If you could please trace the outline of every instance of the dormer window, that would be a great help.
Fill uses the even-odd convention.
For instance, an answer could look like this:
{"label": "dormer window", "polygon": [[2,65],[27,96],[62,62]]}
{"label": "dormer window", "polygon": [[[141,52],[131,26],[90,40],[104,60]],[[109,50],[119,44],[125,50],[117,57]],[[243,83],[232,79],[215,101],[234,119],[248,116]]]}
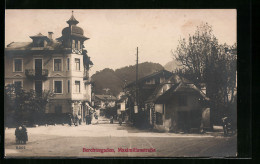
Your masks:
{"label": "dormer window", "polygon": [[35,39],[33,41],[33,47],[44,47],[46,41],[45,40]]}
{"label": "dormer window", "polygon": [[30,37],[33,41],[33,47],[44,47],[48,44],[46,43],[50,41],[48,37],[43,35],[40,33],[34,36],[30,36]]}

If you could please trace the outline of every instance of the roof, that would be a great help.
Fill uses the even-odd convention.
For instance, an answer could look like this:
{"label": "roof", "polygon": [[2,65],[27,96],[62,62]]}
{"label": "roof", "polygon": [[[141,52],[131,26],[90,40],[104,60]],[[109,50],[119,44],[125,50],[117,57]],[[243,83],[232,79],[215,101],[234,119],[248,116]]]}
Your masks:
{"label": "roof", "polygon": [[12,42],[6,46],[6,50],[67,50],[67,49],[63,47],[61,43],[56,41],[51,41],[53,42],[49,42],[46,47],[33,47],[32,42]]}
{"label": "roof", "polygon": [[[186,92],[192,89],[194,91],[200,94],[205,100],[209,100],[204,93],[200,90],[190,81],[176,74],[174,74],[169,78],[167,79],[157,87],[154,91],[148,98],[146,101],[146,103],[150,102],[154,102],[158,100],[160,98],[161,100],[161,96],[165,97],[165,95],[169,96],[169,93],[167,92]],[[166,85],[170,86],[168,90],[163,93],[162,91],[164,86],[165,88],[166,86]]]}
{"label": "roof", "polygon": [[[173,73],[166,70],[160,70],[162,71],[155,72],[151,74],[146,76],[139,79],[138,79],[137,83],[140,83],[144,81],[159,75],[161,74],[164,75],[171,76]],[[130,86],[135,85],[136,81],[134,81],[130,83],[125,87],[132,87]]]}
{"label": "roof", "polygon": [[12,43],[8,44],[6,48],[13,49],[25,48],[31,46],[29,45],[33,43],[31,42],[10,42]]}
{"label": "roof", "polygon": [[118,101],[118,103],[121,103],[128,99],[129,98],[125,95],[121,96],[121,97]]}
{"label": "roof", "polygon": [[44,38],[48,39],[48,37],[43,35],[40,33],[36,34],[38,35],[30,36],[30,38]]}
{"label": "roof", "polygon": [[164,93],[155,99],[154,100],[155,104],[157,102],[163,101],[167,101],[170,100],[171,96],[178,93],[183,93],[190,94],[191,92],[196,93],[206,100],[208,101],[209,99],[206,95],[193,84],[186,84],[181,82],[181,83],[177,84],[179,85],[174,85],[168,90]]}
{"label": "roof", "polygon": [[[148,98],[146,101],[146,103],[151,102],[155,102],[160,96],[164,94],[162,91],[164,86],[166,85],[164,84],[160,84],[155,90]],[[175,84],[172,84],[171,88],[173,88],[173,89],[179,86],[181,84],[179,83]]]}
{"label": "roof", "polygon": [[73,15],[73,10],[72,12],[72,16],[71,17],[67,22],[69,24],[73,24],[71,25],[75,24],[78,24],[79,23],[75,18]]}
{"label": "roof", "polygon": [[95,95],[95,97],[101,100],[105,100],[116,101],[117,99],[115,96],[111,95]]}

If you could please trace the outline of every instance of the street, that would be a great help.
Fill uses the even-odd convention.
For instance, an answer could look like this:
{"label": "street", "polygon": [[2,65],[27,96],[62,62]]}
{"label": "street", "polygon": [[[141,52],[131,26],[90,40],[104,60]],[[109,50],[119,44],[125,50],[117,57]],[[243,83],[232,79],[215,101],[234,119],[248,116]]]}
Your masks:
{"label": "street", "polygon": [[[164,133],[158,133],[145,130],[139,130],[126,124],[121,125],[120,127],[118,123],[110,124],[105,120],[100,120],[98,124],[90,125],[81,125],[77,126],[61,125],[42,126],[31,128],[27,128],[28,134],[28,143],[25,145],[17,145],[15,142],[15,128],[7,128],[5,131],[5,151],[6,157],[68,157],[136,157],[234,157],[236,154],[237,141],[236,136],[230,137],[223,137],[223,132],[215,132],[203,134],[186,134]],[[98,152],[92,149],[111,149],[115,152]],[[138,152],[137,149],[151,149],[152,147],[156,151],[148,152]],[[87,152],[83,152],[84,148],[90,150]],[[128,152],[126,151],[122,152],[122,149],[127,150],[128,147]],[[135,151],[130,152],[130,149],[135,149]]]}

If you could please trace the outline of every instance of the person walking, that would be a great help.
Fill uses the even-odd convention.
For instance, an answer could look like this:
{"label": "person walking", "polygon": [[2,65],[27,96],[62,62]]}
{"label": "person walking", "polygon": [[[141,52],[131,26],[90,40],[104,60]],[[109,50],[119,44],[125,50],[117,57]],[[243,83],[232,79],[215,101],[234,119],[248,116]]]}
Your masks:
{"label": "person walking", "polygon": [[28,140],[28,136],[26,127],[23,125],[22,126],[21,133],[22,135],[21,140],[22,138],[22,143],[25,144],[26,144],[26,143]]}

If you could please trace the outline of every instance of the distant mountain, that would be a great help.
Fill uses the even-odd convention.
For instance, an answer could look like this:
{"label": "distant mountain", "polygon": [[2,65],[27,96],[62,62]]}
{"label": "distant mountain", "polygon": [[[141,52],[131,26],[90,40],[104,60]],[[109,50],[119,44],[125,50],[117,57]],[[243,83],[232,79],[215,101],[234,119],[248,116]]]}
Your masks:
{"label": "distant mountain", "polygon": [[164,69],[170,71],[171,72],[175,72],[176,68],[178,69],[181,68],[181,63],[177,62],[179,61],[173,60],[169,62],[164,66]]}
{"label": "distant mountain", "polygon": [[[113,95],[117,95],[122,89],[123,88],[125,83],[130,83],[136,80],[136,67],[135,65],[131,65],[119,69],[113,70],[108,68],[102,69],[104,70],[98,71],[92,75],[92,80],[94,83],[94,93],[97,94],[102,94],[107,92],[103,89],[108,88],[110,89],[108,92],[109,93]],[[157,63],[146,62],[144,63],[140,63],[138,66],[138,73],[139,73],[138,77],[141,78],[148,75],[160,70],[164,69],[163,66]]]}

